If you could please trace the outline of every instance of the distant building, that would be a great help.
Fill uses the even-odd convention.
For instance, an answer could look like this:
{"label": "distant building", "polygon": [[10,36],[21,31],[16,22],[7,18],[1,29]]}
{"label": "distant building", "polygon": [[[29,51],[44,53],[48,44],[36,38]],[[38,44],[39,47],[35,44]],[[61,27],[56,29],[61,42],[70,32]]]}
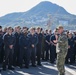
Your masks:
{"label": "distant building", "polygon": [[68,25],[68,21],[64,20],[59,20],[59,24],[64,25],[62,26],[67,25]]}

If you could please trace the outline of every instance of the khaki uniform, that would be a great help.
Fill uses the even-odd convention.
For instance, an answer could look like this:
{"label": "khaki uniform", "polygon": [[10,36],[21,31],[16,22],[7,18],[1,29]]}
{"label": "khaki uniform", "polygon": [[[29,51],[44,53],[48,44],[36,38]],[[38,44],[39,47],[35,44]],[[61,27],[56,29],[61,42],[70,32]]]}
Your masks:
{"label": "khaki uniform", "polygon": [[57,67],[59,72],[58,75],[64,75],[65,71],[64,65],[65,63],[65,58],[67,54],[68,50],[68,39],[66,34],[65,33],[61,33],[63,34],[59,35],[58,42],[56,47],[57,57]]}

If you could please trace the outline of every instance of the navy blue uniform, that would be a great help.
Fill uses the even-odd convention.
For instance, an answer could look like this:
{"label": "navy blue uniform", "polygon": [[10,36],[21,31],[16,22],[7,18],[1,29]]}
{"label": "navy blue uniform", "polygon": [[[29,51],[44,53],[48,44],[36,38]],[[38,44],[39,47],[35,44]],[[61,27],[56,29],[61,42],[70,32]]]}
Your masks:
{"label": "navy blue uniform", "polygon": [[70,60],[70,64],[74,63],[74,38],[72,37],[73,38],[68,38],[68,44],[70,47],[68,50],[68,52],[66,58],[66,63],[69,63],[69,58]]}
{"label": "navy blue uniform", "polygon": [[[15,41],[15,36],[11,34],[12,35],[7,34],[5,35],[4,36],[4,40],[5,52],[5,57],[3,63],[3,68],[6,68],[7,63],[9,68],[10,67],[11,67],[13,63],[11,62],[13,62],[13,58],[14,48],[16,40]],[[13,48],[11,50],[10,47],[8,46],[13,45]],[[9,61],[8,62],[8,60],[9,60]]]}
{"label": "navy blue uniform", "polygon": [[42,51],[42,60],[45,60],[45,35],[43,33],[42,42],[42,49],[41,47]]}
{"label": "navy blue uniform", "polygon": [[3,58],[2,59],[3,54],[4,50],[3,52],[3,34],[4,33],[0,32],[0,64],[2,62]]}
{"label": "navy blue uniform", "polygon": [[29,67],[30,55],[30,49],[29,51],[30,44],[30,40],[27,34],[25,36],[24,34],[20,37],[19,41],[20,47],[20,53],[19,57],[20,67],[22,67],[23,62],[23,58],[25,62],[25,66],[28,67]]}
{"label": "navy blue uniform", "polygon": [[16,38],[16,42],[14,52],[14,57],[13,61],[14,59],[13,65],[15,66],[19,66],[19,54],[20,50],[19,39],[22,34],[20,33],[15,32],[17,33],[14,34]]}
{"label": "navy blue uniform", "polygon": [[[50,38],[51,36],[49,34],[46,34],[46,36],[45,36],[45,46],[46,46],[46,60],[49,60],[49,50],[50,50],[50,44],[47,44],[50,43]],[[46,42],[46,41],[48,41]],[[49,42],[47,43],[47,42]]]}
{"label": "navy blue uniform", "polygon": [[[27,35],[29,36],[30,41],[31,45],[30,43],[30,49],[31,55],[30,53],[32,65],[33,66],[37,63],[35,62],[36,60],[36,46],[38,42],[38,38],[36,34],[32,35],[32,34]],[[33,49],[32,45],[33,43],[34,47]]]}
{"label": "navy blue uniform", "polygon": [[38,34],[37,35],[38,39],[37,48],[37,65],[41,65],[41,60],[40,62],[41,56],[41,51],[42,43],[42,39],[43,35],[40,33]]}
{"label": "navy blue uniform", "polygon": [[56,56],[56,48],[55,44],[57,43],[54,43],[54,40],[56,40],[56,38],[54,34],[52,35],[50,40],[51,44],[50,57],[50,62],[53,63],[54,63]]}
{"label": "navy blue uniform", "polygon": [[75,34],[74,41],[74,63],[76,59],[76,36]]}

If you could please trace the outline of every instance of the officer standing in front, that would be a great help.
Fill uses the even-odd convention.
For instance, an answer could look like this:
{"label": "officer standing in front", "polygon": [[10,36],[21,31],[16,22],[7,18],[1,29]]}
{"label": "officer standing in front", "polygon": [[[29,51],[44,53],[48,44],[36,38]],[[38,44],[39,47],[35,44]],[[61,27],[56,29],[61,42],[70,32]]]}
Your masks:
{"label": "officer standing in front", "polygon": [[19,58],[20,48],[19,43],[19,39],[22,34],[21,33],[21,28],[22,27],[19,26],[15,27],[14,37],[15,35],[16,38],[16,42],[14,52],[14,56],[13,61],[14,59],[13,63],[13,66],[19,66]]}
{"label": "officer standing in front", "polygon": [[57,65],[58,71],[58,75],[65,75],[65,70],[64,66],[65,62],[65,58],[67,54],[68,50],[68,39],[66,33],[64,33],[64,30],[62,26],[59,26],[58,29],[59,36],[58,37],[58,41],[56,46],[57,58]]}
{"label": "officer standing in front", "polygon": [[45,60],[45,35],[43,30],[42,33],[42,37],[43,35],[42,40],[42,49],[41,47],[42,53],[42,60]]}
{"label": "officer standing in front", "polygon": [[51,36],[50,41],[51,45],[50,54],[50,63],[54,64],[55,62],[56,54],[56,50],[57,38],[58,40],[57,35],[57,31],[55,30],[54,34]]}
{"label": "officer standing in front", "polygon": [[[74,63],[74,40],[73,35],[70,31],[68,34],[68,52],[66,58],[66,62],[64,63],[69,64],[69,63],[72,64]],[[69,60],[70,60],[70,61],[69,62]]]}
{"label": "officer standing in front", "polygon": [[41,28],[39,26],[37,29],[37,34],[36,32],[38,39],[38,41],[36,49],[37,49],[36,54],[37,52],[37,65],[41,66],[41,51],[42,43],[42,39],[43,35],[41,33]]}
{"label": "officer standing in front", "polygon": [[50,35],[47,33],[45,37],[45,44],[46,48],[45,46],[46,54],[46,59],[44,60],[48,61],[49,60],[49,56],[50,44]]}
{"label": "officer standing in front", "polygon": [[8,63],[8,69],[13,70],[14,70],[14,67],[11,65],[13,65],[12,61],[13,63],[13,55],[15,43],[16,42],[15,37],[12,33],[12,27],[8,27],[7,32],[8,30],[7,34],[4,35],[4,40],[3,38],[5,50],[5,57],[3,63],[3,70],[6,70],[6,66]]}
{"label": "officer standing in front", "polygon": [[30,29],[30,33],[28,34],[30,41],[31,44],[30,45],[31,59],[32,65],[34,67],[36,67],[36,47],[38,42],[38,38],[35,32],[35,28],[33,27],[31,28]]}
{"label": "officer standing in front", "polygon": [[30,40],[28,36],[28,32],[27,28],[24,28],[23,30],[23,34],[22,35],[19,39],[20,49],[20,53],[19,60],[20,68],[23,68],[23,61],[24,59],[25,67],[25,68],[29,68],[30,56],[30,49],[29,51],[30,44]]}
{"label": "officer standing in front", "polygon": [[[3,53],[3,47],[2,49],[3,45],[3,37],[2,26],[0,26],[0,63],[2,63],[2,59]],[[1,71],[1,70],[0,69],[0,71]]]}
{"label": "officer standing in front", "polygon": [[75,35],[74,38],[74,63],[76,63],[76,32],[73,34]]}

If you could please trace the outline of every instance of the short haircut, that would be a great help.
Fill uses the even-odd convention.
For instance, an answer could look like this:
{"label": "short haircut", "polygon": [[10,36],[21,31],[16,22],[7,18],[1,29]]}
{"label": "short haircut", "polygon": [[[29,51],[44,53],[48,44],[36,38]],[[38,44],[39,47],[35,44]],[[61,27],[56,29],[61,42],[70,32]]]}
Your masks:
{"label": "short haircut", "polygon": [[1,30],[2,26],[0,26],[0,28]]}

